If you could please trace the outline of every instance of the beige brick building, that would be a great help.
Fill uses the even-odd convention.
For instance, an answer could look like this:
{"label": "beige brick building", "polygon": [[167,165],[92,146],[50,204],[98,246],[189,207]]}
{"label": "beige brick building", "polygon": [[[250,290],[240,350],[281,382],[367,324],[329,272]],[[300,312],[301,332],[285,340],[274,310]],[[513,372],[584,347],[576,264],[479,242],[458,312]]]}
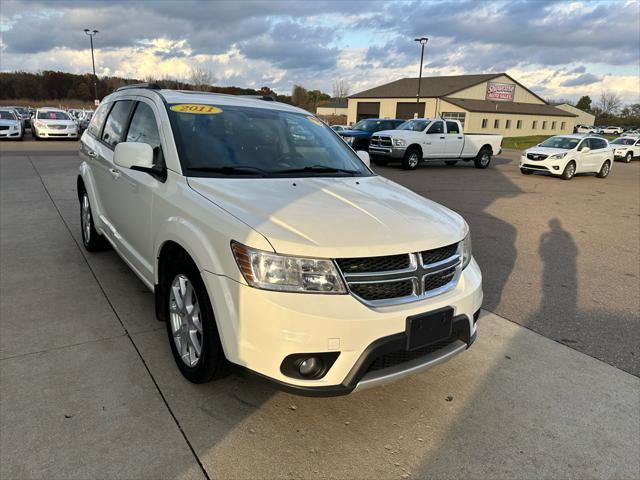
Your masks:
{"label": "beige brick building", "polygon": [[428,118],[441,116],[461,120],[467,133],[494,133],[509,137],[536,135],[550,135],[573,132],[578,114],[554,107],[505,73],[433,77],[423,77],[420,86],[420,103],[415,102],[418,89],[418,78],[405,78],[352,95],[348,99],[347,120],[350,124],[364,118],[394,118],[409,119],[415,116]]}

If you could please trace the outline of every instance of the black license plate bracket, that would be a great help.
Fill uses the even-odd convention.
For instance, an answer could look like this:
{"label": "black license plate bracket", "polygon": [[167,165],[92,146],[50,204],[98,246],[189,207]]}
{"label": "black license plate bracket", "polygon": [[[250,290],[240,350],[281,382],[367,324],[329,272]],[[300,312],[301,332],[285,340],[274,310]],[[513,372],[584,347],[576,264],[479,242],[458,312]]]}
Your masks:
{"label": "black license plate bracket", "polygon": [[446,307],[441,309],[434,311],[407,317],[406,324],[407,350],[413,350],[450,338],[452,333],[453,317],[453,308]]}

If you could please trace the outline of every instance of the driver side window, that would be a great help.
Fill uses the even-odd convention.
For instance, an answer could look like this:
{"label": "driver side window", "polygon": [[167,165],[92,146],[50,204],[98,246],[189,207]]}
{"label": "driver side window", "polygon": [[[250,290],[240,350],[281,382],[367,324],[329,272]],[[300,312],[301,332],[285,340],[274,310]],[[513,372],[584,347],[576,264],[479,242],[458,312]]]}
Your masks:
{"label": "driver side window", "polygon": [[444,133],[444,125],[442,121],[438,121],[436,122],[435,122],[431,125],[426,133],[431,134],[440,134]]}
{"label": "driver side window", "polygon": [[163,161],[161,145],[159,131],[153,110],[150,106],[143,102],[138,102],[131,120],[127,133],[125,142],[139,142],[148,144],[152,147],[154,154],[154,164],[161,165]]}

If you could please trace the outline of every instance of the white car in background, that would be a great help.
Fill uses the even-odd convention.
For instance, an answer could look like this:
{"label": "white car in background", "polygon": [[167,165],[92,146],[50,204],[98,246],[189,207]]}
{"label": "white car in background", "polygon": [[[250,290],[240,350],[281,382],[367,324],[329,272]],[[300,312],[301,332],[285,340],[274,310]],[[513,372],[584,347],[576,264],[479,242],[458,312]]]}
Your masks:
{"label": "white car in background", "polygon": [[19,113],[12,108],[0,108],[0,138],[22,140],[24,136],[24,130],[23,123],[19,116]]}
{"label": "white car in background", "polygon": [[612,126],[608,126],[608,127],[603,128],[599,133],[610,135],[619,135],[623,133],[624,129],[621,127]]}
{"label": "white car in background", "polygon": [[575,133],[581,133],[585,134],[598,133],[598,129],[595,126],[582,124],[577,124],[575,128]]}
{"label": "white car in background", "polygon": [[78,132],[78,125],[64,110],[51,108],[39,108],[35,113],[32,123],[32,134],[36,140],[47,138],[67,138],[76,139],[79,137]]}
{"label": "white car in background", "polygon": [[609,143],[614,150],[614,159],[617,161],[623,161],[626,163],[630,163],[635,158],[640,158],[640,138],[626,136],[620,137]]}
{"label": "white car in background", "polygon": [[572,134],[551,137],[536,146],[524,151],[520,159],[520,169],[523,174],[531,174],[535,172],[549,173],[567,180],[571,179],[577,173],[595,173],[598,178],[606,178],[610,172],[613,161],[613,150],[606,139],[601,137]]}

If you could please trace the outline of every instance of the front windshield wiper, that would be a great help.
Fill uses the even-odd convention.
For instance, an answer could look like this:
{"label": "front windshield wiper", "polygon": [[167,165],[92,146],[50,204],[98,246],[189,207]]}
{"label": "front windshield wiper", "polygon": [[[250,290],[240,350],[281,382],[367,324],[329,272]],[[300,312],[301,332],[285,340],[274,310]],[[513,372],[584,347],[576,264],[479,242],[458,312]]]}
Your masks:
{"label": "front windshield wiper", "polygon": [[211,173],[219,173],[225,175],[249,175],[258,174],[265,176],[271,173],[259,168],[250,166],[188,166],[187,169],[193,171]]}
{"label": "front windshield wiper", "polygon": [[275,174],[298,173],[335,173],[358,174],[362,172],[356,170],[344,169],[327,166],[319,165],[315,165],[313,166],[309,166],[298,168],[287,169],[271,172]]}

